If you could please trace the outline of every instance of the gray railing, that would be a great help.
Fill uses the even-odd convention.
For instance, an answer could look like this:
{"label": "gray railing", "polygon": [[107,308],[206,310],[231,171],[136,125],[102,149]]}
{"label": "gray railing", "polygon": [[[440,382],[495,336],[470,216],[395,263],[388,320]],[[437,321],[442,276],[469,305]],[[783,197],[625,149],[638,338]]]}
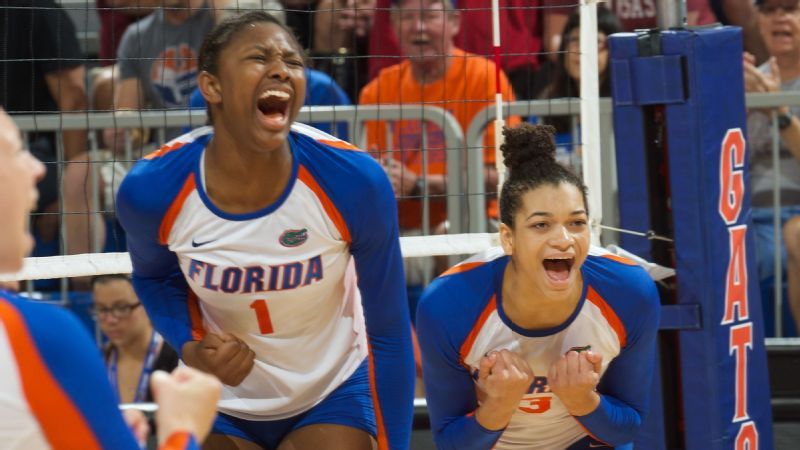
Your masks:
{"label": "gray railing", "polygon": [[[300,122],[346,123],[351,140],[363,149],[365,141],[365,122],[373,120],[393,121],[398,120],[420,120],[437,124],[443,130],[447,151],[447,210],[451,233],[467,232],[485,232],[488,227],[485,204],[486,198],[482,136],[487,126],[494,120],[495,110],[490,106],[479,112],[464,134],[456,119],[449,113],[437,107],[417,105],[370,105],[366,106],[329,106],[303,107],[298,118]],[[127,111],[123,112],[46,114],[13,117],[23,131],[54,131],[79,129],[98,130],[106,128],[134,128],[151,127],[159,129],[158,138],[163,144],[165,127],[199,126],[206,122],[205,111]],[[606,176],[602,176],[603,216],[604,225],[618,226],[618,215],[616,165],[613,141],[611,99],[600,99],[601,130],[610,130],[601,134],[601,158]],[[580,113],[580,99],[557,99],[553,100],[520,101],[506,104],[503,109],[505,116],[545,116],[562,115],[572,116],[574,125]],[[776,333],[781,337],[782,276],[780,206],[780,185],[776,177],[773,193],[775,238],[774,248],[775,266],[775,294],[773,305],[775,309]],[[746,98],[748,108],[772,108],[780,106],[800,106],[800,92],[783,92],[776,94],[748,94]],[[779,161],[779,144],[776,118],[773,113],[773,165],[777,168]],[[385,152],[393,150],[391,132],[387,132]],[[604,243],[616,242],[615,235],[604,232]],[[424,211],[428,210],[427,191],[423,197]],[[461,169],[466,160],[466,171]],[[90,139],[94,150],[95,141]],[[466,196],[457,194],[467,192]],[[466,209],[468,217],[463,214]]]}
{"label": "gray railing", "polygon": [[[461,151],[464,141],[461,126],[451,114],[441,108],[423,105],[366,105],[362,106],[318,106],[301,108],[297,121],[308,123],[347,123],[348,135],[357,137],[352,141],[363,149],[366,137],[364,130],[367,121],[421,120],[425,124],[434,123],[443,131],[447,151],[446,162],[448,176],[446,182],[448,192],[454,193],[461,192],[464,183],[461,168]],[[156,128],[158,144],[165,142],[164,128],[176,127],[199,126],[206,123],[206,113],[202,110],[181,110],[177,111],[135,111],[18,115],[12,117],[23,132],[61,131],[83,129],[87,130],[147,128]],[[462,233],[462,203],[458,195],[448,195],[447,207],[451,233]],[[130,135],[125,133],[125,160],[130,161],[134,160]],[[423,172],[423,210],[426,217],[428,211],[427,178]],[[387,133],[387,142],[382,151],[394,151],[391,133]],[[429,235],[428,222],[423,220],[423,233]],[[91,152],[97,150],[95,139],[90,139]],[[58,149],[59,160],[63,160],[63,151]],[[93,199],[94,207],[100,200]],[[423,152],[428,150],[423,145]]]}

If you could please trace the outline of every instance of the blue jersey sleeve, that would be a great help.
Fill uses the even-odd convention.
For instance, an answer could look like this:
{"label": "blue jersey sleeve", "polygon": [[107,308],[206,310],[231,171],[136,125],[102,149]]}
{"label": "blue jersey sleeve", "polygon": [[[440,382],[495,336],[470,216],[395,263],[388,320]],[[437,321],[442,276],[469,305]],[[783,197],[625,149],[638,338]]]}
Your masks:
{"label": "blue jersey sleeve", "polygon": [[[120,412],[110,385],[99,351],[83,326],[73,315],[54,306],[37,304],[22,299],[14,302],[23,316],[37,349],[50,373],[70,399],[91,430],[100,447],[108,449],[140,449]],[[177,433],[159,448],[165,450],[194,450],[199,448],[194,437],[187,433]],[[46,422],[40,422],[40,426],[48,426]],[[65,432],[60,430],[53,430],[56,434]]]}
{"label": "blue jersey sleeve", "polygon": [[[467,368],[460,363],[459,348],[459,339],[448,332],[452,325],[454,314],[459,315],[458,321],[467,321],[457,313],[442,307],[445,299],[439,297],[447,288],[439,285],[439,279],[427,289],[420,302],[416,316],[417,332],[422,358],[423,373],[430,421],[437,449],[482,450],[491,449],[502,434],[503,430],[489,430],[480,425],[474,415],[478,402],[472,377]],[[466,336],[467,330],[462,333],[456,333]]]}
{"label": "blue jersey sleeve", "polygon": [[602,377],[597,389],[601,396],[600,406],[590,414],[576,418],[594,437],[611,445],[617,446],[629,443],[635,438],[648,411],[653,372],[655,365],[657,333],[660,319],[660,301],[656,286],[643,269],[635,268],[636,277],[629,280],[624,299],[625,307],[616,309],[627,331],[627,345],[621,349],[620,354],[610,363]]}
{"label": "blue jersey sleeve", "polygon": [[350,252],[354,260],[358,286],[363,306],[368,344],[371,391],[375,406],[379,449],[409,449],[412,422],[415,373],[409,314],[397,219],[396,199],[384,171],[372,157],[346,144],[341,148],[335,148],[316,141],[308,136],[293,133],[289,138],[296,148],[302,164],[311,174],[336,207],[345,225],[341,238],[349,242]]}
{"label": "blue jersey sleeve", "polygon": [[[150,164],[145,161],[137,164],[123,181],[117,197],[117,216],[126,232],[128,248],[133,267],[132,278],[133,285],[138,296],[155,328],[180,355],[184,344],[193,339],[191,317],[188,303],[189,287],[179,267],[177,256],[158,240],[160,224],[167,209],[162,203],[176,197],[178,189],[165,189],[158,195],[153,195],[152,181],[140,175],[137,170],[141,169],[140,164]],[[175,191],[174,195],[170,197],[170,190]]]}
{"label": "blue jersey sleeve", "polygon": [[[111,389],[99,351],[90,338],[84,326],[70,313],[52,305],[38,304],[21,299],[11,299],[11,303],[16,307],[21,314],[29,333],[46,369],[74,407],[58,412],[62,415],[70,415],[74,411],[81,416],[76,423],[85,423],[95,440],[102,448],[127,449],[138,449],[139,447],[119,412],[114,394]],[[60,433],[64,430],[47,430],[55,423],[39,418],[39,423],[45,435],[50,436],[52,432]],[[63,424],[72,422],[65,418]],[[80,434],[79,430],[72,430],[73,433]]]}
{"label": "blue jersey sleeve", "polygon": [[[410,322],[397,220],[396,201],[388,180],[379,166],[368,155],[363,155],[366,168],[370,185],[362,192],[357,212],[352,211],[348,223],[351,227],[352,237],[351,252],[355,261],[359,288],[361,293],[371,358],[370,367],[373,394],[379,431],[379,448],[405,449],[409,447],[413,407],[415,373]],[[385,432],[384,443],[381,439],[381,432]]]}

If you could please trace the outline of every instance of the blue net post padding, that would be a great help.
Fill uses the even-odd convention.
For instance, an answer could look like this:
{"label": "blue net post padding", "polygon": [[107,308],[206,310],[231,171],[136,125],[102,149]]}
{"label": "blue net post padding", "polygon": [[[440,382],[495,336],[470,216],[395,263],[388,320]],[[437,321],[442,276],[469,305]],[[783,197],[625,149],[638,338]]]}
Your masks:
{"label": "blue net post padding", "polygon": [[615,34],[610,38],[612,86],[619,187],[620,217],[622,228],[671,235],[674,239],[673,246],[624,235],[622,246],[638,255],[675,266],[677,273],[673,299],[666,299],[662,328],[675,330],[672,364],[662,361],[662,378],[674,377],[677,387],[666,395],[679,395],[676,414],[682,419],[660,435],[653,419],[665,423],[661,411],[654,409],[635,447],[653,449],[665,448],[664,440],[679,435],[682,442],[670,442],[670,446],[691,449],[773,448],[770,400],[761,303],[755,266],[753,236],[748,232],[751,208],[749,196],[741,30],[734,27],[716,27],[699,29]]}

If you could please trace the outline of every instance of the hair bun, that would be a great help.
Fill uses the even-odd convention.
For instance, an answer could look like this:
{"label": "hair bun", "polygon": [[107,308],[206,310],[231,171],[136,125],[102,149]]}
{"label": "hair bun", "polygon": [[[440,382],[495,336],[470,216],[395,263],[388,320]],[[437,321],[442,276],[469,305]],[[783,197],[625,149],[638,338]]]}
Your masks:
{"label": "hair bun", "polygon": [[521,166],[543,160],[555,161],[555,141],[554,137],[555,127],[548,125],[534,125],[527,123],[523,123],[513,128],[504,128],[503,133],[505,139],[501,147],[505,166],[512,171]]}

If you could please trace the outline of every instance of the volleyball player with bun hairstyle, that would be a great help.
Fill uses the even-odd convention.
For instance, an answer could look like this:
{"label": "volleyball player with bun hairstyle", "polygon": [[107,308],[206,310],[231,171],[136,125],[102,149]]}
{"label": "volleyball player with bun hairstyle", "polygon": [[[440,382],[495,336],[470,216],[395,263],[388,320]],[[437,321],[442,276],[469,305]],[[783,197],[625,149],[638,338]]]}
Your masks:
{"label": "volleyball player with bun hairstyle", "polygon": [[660,313],[659,298],[654,284],[645,271],[631,262],[590,246],[586,189],[580,178],[556,162],[552,127],[525,124],[506,131],[502,150],[509,173],[500,197],[500,248],[490,249],[450,269],[428,287],[417,310],[417,326],[429,412],[438,449],[578,449],[608,446],[623,448],[633,441],[647,411],[655,358],[655,342]]}
{"label": "volleyball player with bun hairstyle", "polygon": [[[96,346],[84,327],[74,316],[57,306],[34,302],[0,289],[0,441],[3,449],[139,449],[144,447],[148,426],[143,414],[129,410],[121,415]],[[36,182],[44,173],[44,166],[22,147],[19,130],[0,107],[0,210],[0,273],[17,272],[22,266],[23,258],[34,245],[26,221],[37,200]],[[161,450],[195,449],[210,430],[220,392],[220,381],[191,368],[183,367],[170,374],[154,371],[151,382],[153,396],[159,407],[155,420]]]}
{"label": "volleyball player with bun hairstyle", "polygon": [[198,85],[206,101],[212,126],[199,129],[176,139],[136,164],[123,182],[118,195],[118,217],[126,230],[132,263],[134,287],[156,330],[178,351],[186,364],[217,375],[224,384],[218,417],[205,448],[222,449],[372,449],[375,439],[380,448],[405,449],[409,444],[413,404],[414,363],[394,196],[383,169],[368,155],[345,142],[295,121],[306,90],[304,53],[291,32],[269,14],[255,11],[223,20],[206,38],[200,52]]}

